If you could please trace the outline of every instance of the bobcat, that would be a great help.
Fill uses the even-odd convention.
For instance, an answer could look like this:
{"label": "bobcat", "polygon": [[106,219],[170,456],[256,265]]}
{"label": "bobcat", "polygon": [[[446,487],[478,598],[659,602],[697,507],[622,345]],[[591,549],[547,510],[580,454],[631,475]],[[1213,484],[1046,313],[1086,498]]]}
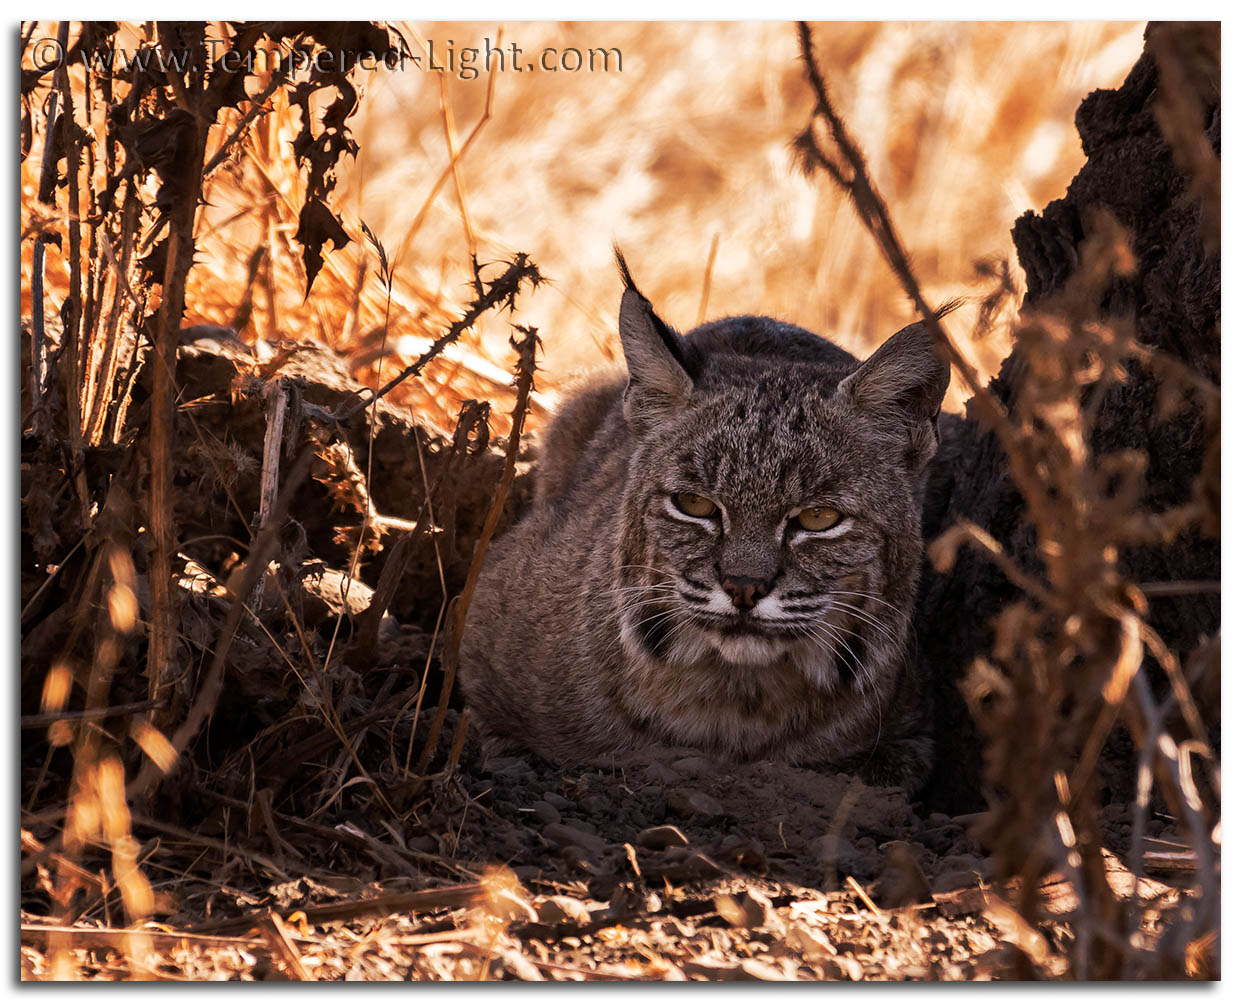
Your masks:
{"label": "bobcat", "polygon": [[950,375],[923,328],[914,324],[893,335],[864,363],[807,330],[761,316],[740,316],[704,324],[682,336],[660,319],[617,253],[624,286],[618,326],[629,377],[605,380],[578,393],[557,416],[542,445],[533,507],[488,554],[465,625],[460,663],[465,694],[489,753],[528,750],[552,761],[598,760],[646,746],[694,747],[730,760],[776,759],[855,772],[873,784],[917,789],[929,769],[932,750],[921,675],[912,651],[910,618],[922,553],[920,518],[927,465],[938,445],[937,418]]}

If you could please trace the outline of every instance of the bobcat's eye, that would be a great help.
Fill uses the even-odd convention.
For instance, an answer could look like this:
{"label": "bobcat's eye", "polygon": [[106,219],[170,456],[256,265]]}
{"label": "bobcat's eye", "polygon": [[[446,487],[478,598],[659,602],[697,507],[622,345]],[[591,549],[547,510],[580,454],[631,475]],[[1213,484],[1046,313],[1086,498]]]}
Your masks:
{"label": "bobcat's eye", "polygon": [[841,520],[842,516],[840,512],[832,508],[826,507],[804,508],[796,517],[798,524],[804,529],[815,532],[827,530],[838,524]]}
{"label": "bobcat's eye", "polygon": [[707,518],[716,515],[719,510],[715,503],[704,497],[688,492],[673,493],[672,499],[676,507],[685,514],[697,518]]}

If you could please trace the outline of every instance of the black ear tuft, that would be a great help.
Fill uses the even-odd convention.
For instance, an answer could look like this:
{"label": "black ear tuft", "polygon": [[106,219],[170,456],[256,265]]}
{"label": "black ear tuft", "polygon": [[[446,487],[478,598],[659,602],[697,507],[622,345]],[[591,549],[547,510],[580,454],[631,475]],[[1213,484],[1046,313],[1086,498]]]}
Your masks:
{"label": "black ear tuft", "polygon": [[638,425],[648,425],[684,407],[692,391],[696,369],[692,347],[656,314],[651,302],[637,289],[620,249],[614,246],[625,289],[622,297],[619,319],[619,330],[630,379],[624,395],[624,410],[627,420]]}
{"label": "black ear tuft", "polygon": [[892,336],[838,386],[838,394],[849,396],[857,407],[871,412],[885,412],[907,424],[916,453],[915,466],[922,466],[934,454],[938,438],[935,425],[950,378],[949,366],[923,325],[915,323],[904,328]]}
{"label": "black ear tuft", "polygon": [[614,242],[613,248],[619,270],[624,284],[627,289],[639,292],[631,274],[619,244]]}
{"label": "black ear tuft", "polygon": [[690,343],[656,314],[650,300],[638,289],[618,244],[614,243],[613,247],[621,277],[625,286],[625,294],[632,293],[644,304],[656,332],[668,350],[692,379],[697,377],[699,370],[698,354]]}

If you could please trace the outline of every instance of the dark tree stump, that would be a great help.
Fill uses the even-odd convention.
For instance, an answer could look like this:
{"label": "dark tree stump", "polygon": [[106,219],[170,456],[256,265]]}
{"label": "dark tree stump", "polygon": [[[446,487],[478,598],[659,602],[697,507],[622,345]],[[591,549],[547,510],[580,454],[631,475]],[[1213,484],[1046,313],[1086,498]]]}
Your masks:
{"label": "dark tree stump", "polygon": [[[1220,251],[1204,249],[1200,201],[1177,166],[1152,112],[1160,77],[1152,50],[1153,32],[1183,28],[1151,25],[1145,51],[1119,90],[1095,90],[1080,106],[1075,121],[1088,159],[1064,195],[1038,214],[1029,211],[1016,221],[1012,236],[1027,280],[1027,305],[1036,305],[1062,288],[1075,269],[1090,214],[1104,207],[1128,230],[1138,267],[1130,278],[1114,281],[1100,302],[1100,315],[1133,317],[1141,343],[1176,358],[1215,384],[1220,380]],[[939,734],[938,761],[927,797],[932,804],[954,810],[972,810],[981,804],[981,751],[979,737],[957,686],[974,656],[992,650],[991,619],[1018,596],[1014,587],[982,555],[963,547],[952,571],[942,575],[925,566],[916,624],[920,652],[936,674],[936,708]],[[963,517],[990,532],[1024,568],[1039,574],[1034,531],[1026,519],[1022,500],[1008,477],[1006,456],[993,435],[969,419],[945,419],[944,444],[933,471],[925,520],[925,536],[931,539]],[[1149,371],[1134,364],[1126,383],[1113,385],[1105,397],[1091,445],[1097,455],[1135,448],[1150,456],[1145,504],[1154,513],[1185,502],[1205,460],[1204,413],[1189,407],[1169,421],[1157,417],[1158,384]],[[1169,548],[1139,547],[1122,554],[1122,569],[1138,582],[1220,581],[1220,539],[1184,533]],[[1184,654],[1220,628],[1220,592],[1152,598],[1150,622],[1174,650]],[[1008,405],[1024,377],[1020,357],[1011,354],[990,387]],[[1218,156],[1220,152],[1219,74],[1213,95],[1209,82],[1203,128]],[[1116,799],[1130,799],[1131,789],[1116,790]]]}

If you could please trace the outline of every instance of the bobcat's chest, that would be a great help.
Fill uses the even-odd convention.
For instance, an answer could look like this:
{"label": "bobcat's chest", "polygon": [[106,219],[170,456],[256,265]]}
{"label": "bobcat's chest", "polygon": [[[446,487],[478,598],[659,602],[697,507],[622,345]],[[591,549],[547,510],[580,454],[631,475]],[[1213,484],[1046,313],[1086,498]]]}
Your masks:
{"label": "bobcat's chest", "polygon": [[759,666],[739,666],[706,659],[692,665],[675,666],[650,662],[638,667],[627,703],[630,711],[653,736],[670,743],[698,747],[724,757],[739,759],[781,757],[784,747],[803,740],[809,730],[823,727],[823,701],[826,694],[812,686],[789,660]]}

